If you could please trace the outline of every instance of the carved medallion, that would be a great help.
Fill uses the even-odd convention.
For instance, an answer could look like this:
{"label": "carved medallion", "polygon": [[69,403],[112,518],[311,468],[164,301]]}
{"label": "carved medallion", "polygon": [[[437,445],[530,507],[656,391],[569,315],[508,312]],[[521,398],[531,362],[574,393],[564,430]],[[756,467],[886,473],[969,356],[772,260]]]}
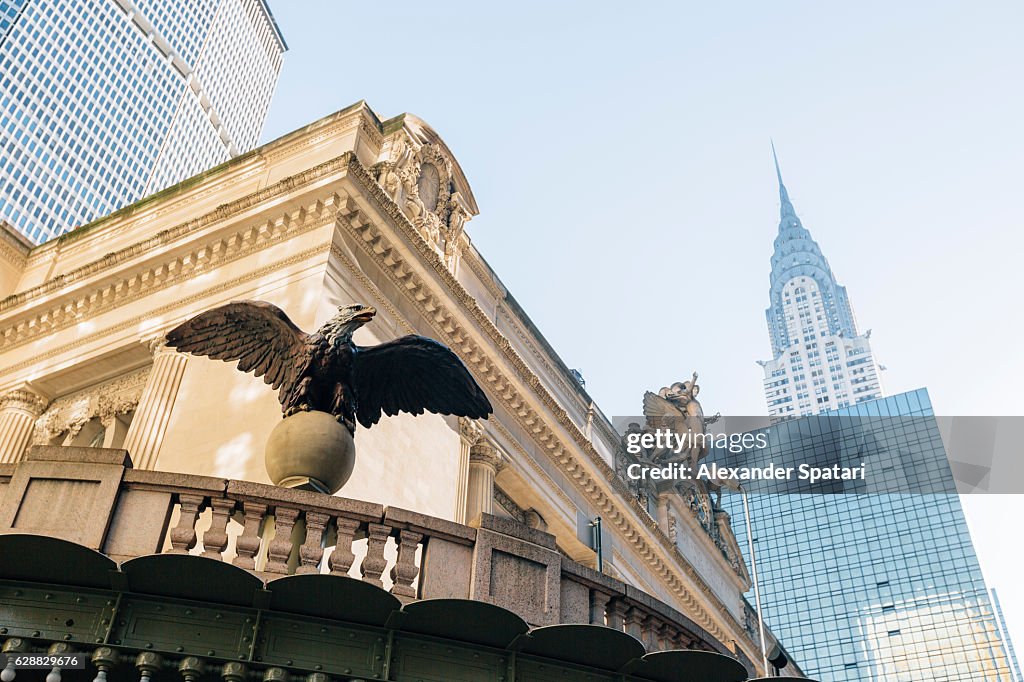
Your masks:
{"label": "carved medallion", "polygon": [[440,186],[440,176],[437,167],[430,163],[422,163],[420,175],[418,182],[418,190],[420,198],[426,210],[435,213],[438,205]]}

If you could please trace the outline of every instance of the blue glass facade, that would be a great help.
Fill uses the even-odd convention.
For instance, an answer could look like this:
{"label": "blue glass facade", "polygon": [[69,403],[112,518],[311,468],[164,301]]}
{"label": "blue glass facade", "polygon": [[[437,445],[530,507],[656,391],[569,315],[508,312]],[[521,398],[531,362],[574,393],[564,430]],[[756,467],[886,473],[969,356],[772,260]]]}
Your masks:
{"label": "blue glass facade", "polygon": [[1005,639],[1009,662],[1013,675],[1010,682],[1024,682],[1024,678],[1018,661],[1016,655],[1012,641],[1009,637],[1001,606],[996,590],[994,588],[991,592],[994,606],[1002,635]]}
{"label": "blue glass facade", "polygon": [[[1012,677],[996,619],[957,494],[861,493],[838,494],[750,494],[749,499],[765,621],[809,676],[827,682],[881,681],[890,682],[1004,682]],[[863,417],[856,422],[871,449],[890,453],[935,473],[950,472],[927,392],[923,389],[831,411],[830,416]],[[771,440],[749,465],[771,461],[780,466],[798,466],[805,458],[780,445],[784,439]],[[746,528],[741,496],[727,493],[722,500],[736,530]],[[896,420],[870,418],[915,416],[912,429],[891,427]],[[804,418],[785,422],[786,428],[797,428]]]}
{"label": "blue glass facade", "polygon": [[285,47],[265,5],[259,0],[143,0],[136,5],[127,0],[103,0],[88,3],[53,0],[0,0],[0,218],[35,242],[45,241],[252,148],[258,139],[280,67],[280,57]]}

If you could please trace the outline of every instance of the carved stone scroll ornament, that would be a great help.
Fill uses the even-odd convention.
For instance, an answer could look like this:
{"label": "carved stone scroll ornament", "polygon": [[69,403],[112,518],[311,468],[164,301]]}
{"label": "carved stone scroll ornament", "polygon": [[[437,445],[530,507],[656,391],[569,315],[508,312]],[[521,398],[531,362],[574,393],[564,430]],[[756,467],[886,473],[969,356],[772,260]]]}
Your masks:
{"label": "carved stone scroll ornament", "polygon": [[376,177],[377,181],[385,192],[392,200],[397,201],[399,197],[399,192],[401,185],[401,181],[398,174],[395,169],[395,164],[390,161],[385,161],[380,163],[375,166]]}
{"label": "carved stone scroll ornament", "polygon": [[464,227],[471,214],[463,199],[454,188],[454,168],[452,160],[447,157],[439,145],[431,143],[420,144],[401,132],[390,142],[385,151],[386,159],[375,166],[377,181],[388,196],[395,201],[426,241],[435,248],[453,273],[458,263],[460,242]]}
{"label": "carved stone scroll ornament", "polygon": [[58,436],[75,437],[87,423],[97,417],[105,424],[114,417],[128,414],[136,410],[151,368],[147,367],[54,400],[36,421],[33,437],[33,444],[51,444]]}
{"label": "carved stone scroll ornament", "polygon": [[455,190],[449,200],[449,209],[446,229],[442,230],[442,241],[441,245],[446,266],[454,273],[456,271],[461,252],[461,242],[465,224],[471,216],[463,198],[459,192]]}

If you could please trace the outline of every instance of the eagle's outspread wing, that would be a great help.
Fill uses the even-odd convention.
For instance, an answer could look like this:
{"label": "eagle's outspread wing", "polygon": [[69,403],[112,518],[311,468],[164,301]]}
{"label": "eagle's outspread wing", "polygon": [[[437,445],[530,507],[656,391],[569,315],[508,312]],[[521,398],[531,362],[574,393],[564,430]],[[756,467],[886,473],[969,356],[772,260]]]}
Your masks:
{"label": "eagle's outspread wing", "polygon": [[402,411],[417,415],[427,411],[473,418],[486,418],[492,411],[492,405],[460,359],[443,344],[423,336],[409,335],[374,347],[358,348],[353,361],[352,382],[356,396],[358,422],[367,428],[378,422],[382,413],[392,417]]}
{"label": "eagle's outspread wing", "polygon": [[237,301],[206,311],[176,327],[167,334],[168,345],[182,351],[226,361],[238,361],[238,369],[252,373],[276,389],[281,388],[279,396],[283,403],[310,359],[305,347],[308,336],[297,327],[279,307],[260,301]]}

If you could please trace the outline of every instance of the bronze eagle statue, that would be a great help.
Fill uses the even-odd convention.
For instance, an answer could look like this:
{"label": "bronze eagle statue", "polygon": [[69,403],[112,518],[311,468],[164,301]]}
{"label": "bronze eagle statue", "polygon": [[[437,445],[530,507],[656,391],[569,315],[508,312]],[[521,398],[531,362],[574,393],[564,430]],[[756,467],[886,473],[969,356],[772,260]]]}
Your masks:
{"label": "bronze eagle statue", "polygon": [[337,313],[314,333],[308,334],[299,329],[279,307],[269,303],[254,300],[234,302],[203,312],[167,333],[167,344],[180,351],[226,361],[237,361],[238,370],[252,373],[278,391],[284,417],[303,411],[329,412],[354,435],[356,422],[367,428],[378,422],[382,413],[391,416],[403,411],[416,415],[427,412],[483,419],[493,412],[489,400],[459,358],[445,345],[424,336],[410,335],[371,347],[355,346],[351,335],[376,315],[374,307],[357,304],[340,306]]}

